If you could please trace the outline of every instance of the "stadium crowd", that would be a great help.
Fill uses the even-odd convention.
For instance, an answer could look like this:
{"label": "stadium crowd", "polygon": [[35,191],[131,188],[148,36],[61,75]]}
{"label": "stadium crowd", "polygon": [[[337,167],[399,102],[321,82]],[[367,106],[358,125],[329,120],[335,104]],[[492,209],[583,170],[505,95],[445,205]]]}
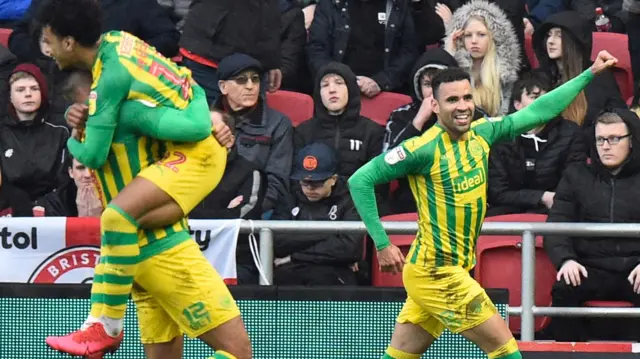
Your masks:
{"label": "stadium crowd", "polygon": [[[474,82],[475,118],[504,116],[527,106],[544,93],[580,74],[591,63],[595,32],[613,32],[627,35],[634,90],[640,79],[640,0],[618,0],[393,0],[99,0],[104,13],[103,31],[122,30],[132,33],[191,70],[195,80],[205,89],[217,132],[232,135],[227,169],[219,186],[191,213],[190,218],[230,218],[288,220],[359,221],[348,193],[346,179],[369,160],[436,125],[431,78],[443,68],[460,67],[469,72]],[[635,111],[640,94],[621,91],[620,79],[611,72],[598,76],[555,121],[494,148],[489,160],[487,216],[521,213],[548,214],[548,222],[638,223],[640,219],[636,206],[640,185],[640,123]],[[66,145],[69,133],[64,114],[74,98],[74,75],[59,70],[48,55],[32,12],[39,0],[0,0],[0,26],[12,30],[5,47],[0,45],[0,216],[99,216],[102,210],[88,169],[67,154]],[[553,306],[578,306],[590,300],[618,300],[640,305],[640,241],[627,238],[577,238],[547,236],[543,245],[559,276],[552,290]],[[275,283],[299,285],[360,285],[370,283],[372,247],[356,235],[275,236]],[[390,186],[380,185],[376,191],[381,216],[417,211],[408,179],[400,179]],[[268,96],[283,90],[307,94],[313,99],[313,115],[298,124],[269,105]],[[408,95],[406,104],[392,111],[384,126],[362,115],[362,104],[388,92]],[[547,333],[556,340],[587,340],[596,335],[572,319],[554,319]],[[258,274],[246,238],[239,238],[237,256],[239,283],[258,283]],[[608,339],[636,338],[634,333],[626,332],[608,335]]]}

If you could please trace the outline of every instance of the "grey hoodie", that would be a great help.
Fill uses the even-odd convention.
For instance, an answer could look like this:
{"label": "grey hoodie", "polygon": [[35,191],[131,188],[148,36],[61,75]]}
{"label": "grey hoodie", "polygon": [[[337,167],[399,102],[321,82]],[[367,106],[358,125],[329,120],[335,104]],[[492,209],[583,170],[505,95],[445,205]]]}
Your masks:
{"label": "grey hoodie", "polygon": [[638,0],[623,0],[623,9],[629,12],[638,13],[640,13],[640,1]]}
{"label": "grey hoodie", "polygon": [[[502,91],[501,98],[502,96],[501,108],[498,114],[507,114],[509,107],[512,87],[514,83],[518,78],[518,73],[521,63],[519,41],[511,23],[504,12],[495,4],[480,0],[474,0],[458,8],[454,13],[452,19],[446,29],[447,41],[457,29],[462,29],[471,16],[478,16],[485,19],[489,30],[492,34],[496,46],[498,71],[500,75],[500,80]],[[472,62],[471,55],[465,49],[461,38],[459,38],[456,46],[456,50],[453,55],[461,68],[470,71],[472,66]]]}

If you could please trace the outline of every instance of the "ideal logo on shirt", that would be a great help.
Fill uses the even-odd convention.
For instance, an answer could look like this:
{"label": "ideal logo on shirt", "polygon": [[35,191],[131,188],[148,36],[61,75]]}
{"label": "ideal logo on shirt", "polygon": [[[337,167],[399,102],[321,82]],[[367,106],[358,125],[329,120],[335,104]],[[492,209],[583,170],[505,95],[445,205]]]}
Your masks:
{"label": "ideal logo on shirt", "polygon": [[486,177],[483,168],[477,168],[452,179],[452,184],[454,193],[459,194],[466,193],[471,191],[477,188],[485,183]]}

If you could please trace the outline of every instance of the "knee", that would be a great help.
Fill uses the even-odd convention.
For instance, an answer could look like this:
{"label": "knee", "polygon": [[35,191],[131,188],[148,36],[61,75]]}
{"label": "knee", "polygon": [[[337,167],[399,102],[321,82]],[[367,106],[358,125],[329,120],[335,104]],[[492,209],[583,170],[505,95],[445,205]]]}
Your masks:
{"label": "knee", "polygon": [[575,287],[562,281],[558,281],[553,285],[551,293],[553,304],[554,306],[571,305],[579,305],[579,286]]}
{"label": "knee", "polygon": [[121,209],[112,205],[108,205],[103,212],[100,218],[100,223],[102,231],[108,230],[112,230],[125,232],[129,232],[129,229],[138,227],[136,222],[128,215]]}

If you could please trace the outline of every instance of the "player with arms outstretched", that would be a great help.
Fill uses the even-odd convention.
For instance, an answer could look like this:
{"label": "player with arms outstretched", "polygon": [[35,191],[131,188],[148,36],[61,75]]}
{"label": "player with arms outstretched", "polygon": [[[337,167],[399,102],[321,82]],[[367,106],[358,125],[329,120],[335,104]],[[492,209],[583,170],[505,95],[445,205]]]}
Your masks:
{"label": "player with arms outstretched", "polygon": [[[469,274],[475,263],[475,247],[486,210],[487,164],[490,146],[498,142],[514,138],[531,129],[545,124],[564,110],[592,79],[594,75],[615,64],[617,60],[603,50],[592,66],[577,77],[539,98],[525,109],[501,118],[484,118],[471,123],[475,109],[469,74],[458,68],[445,69],[433,78],[433,110],[438,116],[437,124],[420,136],[410,139],[374,159],[358,170],[349,180],[350,191],[356,207],[376,246],[381,270],[397,273],[401,271],[408,297],[398,317],[394,332],[383,359],[419,359],[446,327],[454,333],[460,333],[480,347],[492,359],[522,359],[515,339],[484,290]],[[407,175],[417,205],[419,217],[417,236],[405,260],[399,248],[391,244],[378,215],[374,190],[375,186]]]}
{"label": "player with arms outstretched", "polygon": [[[192,336],[200,337],[213,347],[225,349],[226,344],[236,349],[237,357],[246,357],[250,350],[245,329],[234,302],[228,300],[219,277],[200,283],[200,277],[189,266],[190,259],[199,264],[201,253],[193,249],[184,217],[217,185],[224,171],[227,151],[211,136],[211,121],[203,90],[192,81],[189,70],[177,66],[159,54],[154,49],[132,35],[122,32],[111,32],[101,36],[100,5],[92,0],[46,0],[41,4],[38,19],[43,28],[43,39],[60,68],[77,68],[91,70],[93,78],[88,104],[82,109],[88,117],[84,131],[75,130],[68,144],[69,150],[78,161],[97,170],[101,198],[107,206],[101,217],[102,244],[100,264],[97,269],[92,290],[92,306],[90,318],[81,330],[64,337],[48,338],[49,344],[58,350],[77,355],[100,353],[115,350],[122,340],[122,327],[126,304],[134,282],[155,283],[144,288],[156,301],[149,305],[161,308],[154,321],[141,325],[141,330],[149,335],[148,344],[168,343],[178,336],[177,327]],[[164,155],[163,159],[146,167],[141,166],[159,151]],[[132,140],[140,134],[156,140],[167,140],[176,142]],[[126,116],[119,116],[125,101],[128,108]],[[148,278],[142,280],[142,273],[151,273]],[[181,287],[180,295],[176,295],[175,287]],[[141,230],[141,223],[145,223],[146,230]]]}

